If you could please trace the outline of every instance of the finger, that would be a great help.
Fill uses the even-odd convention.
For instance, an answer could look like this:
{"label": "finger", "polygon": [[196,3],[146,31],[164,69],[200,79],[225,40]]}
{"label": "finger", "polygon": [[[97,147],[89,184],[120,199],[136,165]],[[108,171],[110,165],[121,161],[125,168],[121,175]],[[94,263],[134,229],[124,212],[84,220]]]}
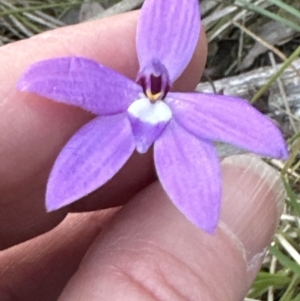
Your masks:
{"label": "finger", "polygon": [[[134,79],[138,67],[135,48],[135,31],[138,13],[133,12],[123,15],[117,16],[99,21],[95,21],[51,31],[33,38],[0,48],[0,62],[2,70],[0,77],[0,135],[1,139],[0,148],[1,161],[0,170],[0,249],[13,245],[42,233],[54,227],[64,218],[67,208],[49,214],[45,213],[44,198],[47,179],[52,166],[59,152],[68,139],[85,123],[93,116],[79,109],[50,101],[28,93],[21,93],[15,90],[15,85],[24,70],[31,64],[39,60],[58,56],[75,55],[87,57],[98,61]],[[150,154],[142,156],[136,154],[128,163],[120,174],[99,192],[100,200],[97,194],[91,196],[91,201],[76,205],[76,210],[91,209],[116,205],[122,203],[153,180],[155,175]],[[203,33],[194,57],[182,78],[178,82],[178,89],[190,89],[194,87],[199,78],[204,66],[206,55],[206,44]]]}
{"label": "finger", "polygon": [[116,211],[116,209],[108,209],[100,212],[76,214],[69,215],[59,226],[48,233],[29,241],[4,251],[0,252],[0,300],[5,301],[29,301],[36,300],[37,296],[39,300],[48,301],[56,301],[59,295],[67,282],[76,270],[84,254],[95,238],[102,230],[103,226],[108,222]]}
{"label": "finger", "polygon": [[283,186],[277,173],[270,167],[254,156],[236,156],[223,162],[222,167],[224,190],[221,222],[215,235],[210,235],[196,228],[173,206],[157,182],[140,193],[116,215],[104,232],[97,238],[81,264],[79,269],[70,281],[58,301],[109,300],[131,300],[224,300],[239,301],[243,299],[248,291],[249,285],[258,269],[275,230],[282,208]]}

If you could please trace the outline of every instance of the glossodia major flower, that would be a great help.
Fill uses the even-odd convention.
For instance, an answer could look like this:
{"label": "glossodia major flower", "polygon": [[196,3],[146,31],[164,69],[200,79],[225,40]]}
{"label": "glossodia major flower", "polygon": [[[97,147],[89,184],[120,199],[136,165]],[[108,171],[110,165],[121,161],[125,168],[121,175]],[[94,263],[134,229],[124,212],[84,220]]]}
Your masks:
{"label": "glossodia major flower", "polygon": [[221,200],[221,177],[219,160],[212,141],[223,141],[262,155],[285,159],[287,155],[286,146],[280,132],[272,122],[257,111],[244,100],[232,97],[209,94],[169,92],[170,88],[189,63],[194,52],[199,38],[200,28],[200,17],[198,0],[146,0],[141,10],[137,31],[137,50],[140,68],[135,82],[96,62],[83,57],[72,57],[56,58],[39,62],[29,67],[16,86],[23,91],[29,91],[56,101],[80,107],[98,116],[80,129],[69,141],[59,155],[51,172],[47,187],[46,204],[48,210],[54,210],[78,200],[104,184],[118,172],[135,150],[144,154],[154,143],[154,158],[157,174],[162,185],[171,200],[184,215],[197,226],[211,233],[215,232],[219,216]]}

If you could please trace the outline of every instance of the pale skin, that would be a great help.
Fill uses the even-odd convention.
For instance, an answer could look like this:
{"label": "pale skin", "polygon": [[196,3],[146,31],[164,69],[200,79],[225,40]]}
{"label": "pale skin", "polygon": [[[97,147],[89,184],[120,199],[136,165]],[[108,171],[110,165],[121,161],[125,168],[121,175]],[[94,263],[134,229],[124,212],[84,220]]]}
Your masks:
{"label": "pale skin", "polygon": [[[228,158],[222,161],[223,191],[223,203],[220,222],[216,234],[212,236],[196,228],[174,207],[156,180],[151,151],[145,155],[134,154],[127,164],[111,181],[94,193],[72,205],[51,213],[45,212],[44,197],[47,178],[56,157],[68,139],[93,116],[83,110],[61,104],[26,93],[16,91],[15,84],[26,67],[39,60],[60,56],[77,55],[96,60],[134,79],[138,69],[135,47],[135,32],[138,13],[134,12],[123,15],[48,32],[36,37],[0,48],[0,222],[0,273],[0,300],[22,301],[41,300],[45,301],[146,300],[216,300],[238,301],[244,298],[262,262],[264,253],[275,231],[282,208],[283,196],[283,187],[277,174],[257,157],[246,155]],[[176,90],[191,91],[196,86],[204,67],[207,51],[205,36],[203,32],[191,63],[176,84]],[[90,213],[78,213],[66,216],[70,212],[82,212],[105,208],[109,209]],[[112,208],[123,205],[121,209]]]}

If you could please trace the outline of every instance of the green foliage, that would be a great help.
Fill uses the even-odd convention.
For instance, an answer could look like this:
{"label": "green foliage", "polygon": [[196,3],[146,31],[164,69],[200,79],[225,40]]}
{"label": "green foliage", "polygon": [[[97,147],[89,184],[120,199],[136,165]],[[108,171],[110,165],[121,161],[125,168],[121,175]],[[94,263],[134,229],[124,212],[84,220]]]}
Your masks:
{"label": "green foliage", "polygon": [[270,286],[277,289],[282,288],[287,285],[288,285],[291,280],[290,277],[284,274],[278,274],[280,273],[275,274],[271,274],[267,272],[260,272],[257,277],[253,285],[250,294],[249,292],[249,297],[253,298],[257,298],[267,292]]}

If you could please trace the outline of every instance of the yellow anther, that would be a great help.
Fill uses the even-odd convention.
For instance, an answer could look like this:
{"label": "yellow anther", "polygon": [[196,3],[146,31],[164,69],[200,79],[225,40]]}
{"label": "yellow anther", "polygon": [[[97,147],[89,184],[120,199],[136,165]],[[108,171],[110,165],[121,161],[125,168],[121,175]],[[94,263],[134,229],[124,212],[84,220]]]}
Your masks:
{"label": "yellow anther", "polygon": [[147,89],[146,94],[147,96],[151,102],[155,102],[156,101],[161,97],[162,93],[163,92],[160,92],[156,94],[152,94],[152,92],[148,90]]}

